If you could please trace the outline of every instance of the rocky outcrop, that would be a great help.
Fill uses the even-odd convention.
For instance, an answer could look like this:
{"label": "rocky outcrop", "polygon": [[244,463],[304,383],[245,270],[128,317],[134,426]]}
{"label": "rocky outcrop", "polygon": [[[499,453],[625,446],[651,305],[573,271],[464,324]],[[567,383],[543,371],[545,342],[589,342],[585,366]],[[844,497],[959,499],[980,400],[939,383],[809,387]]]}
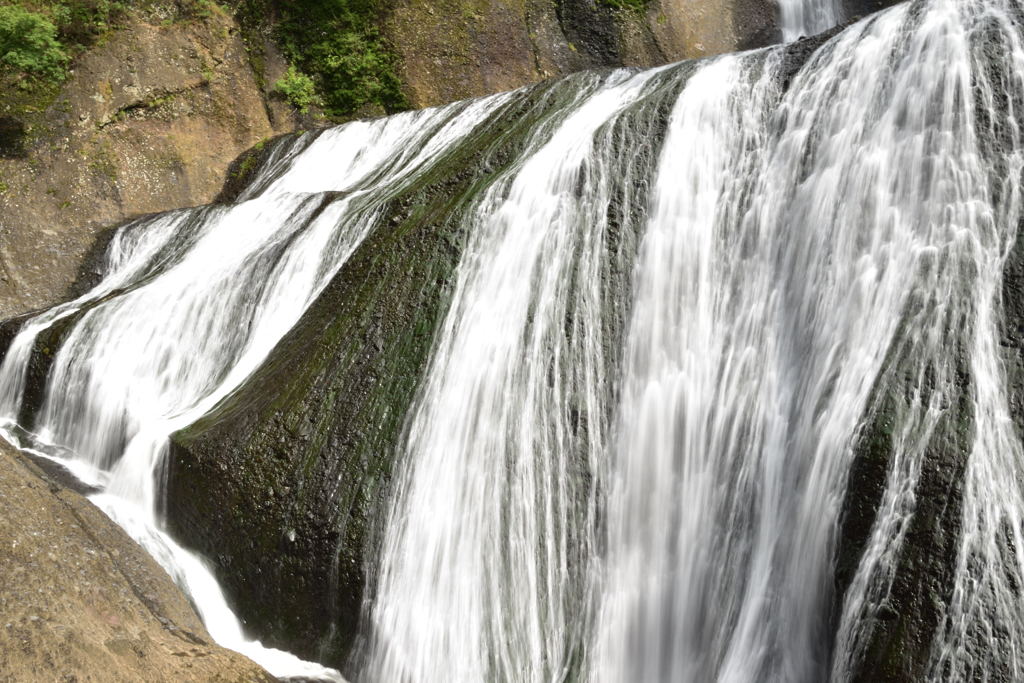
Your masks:
{"label": "rocky outcrop", "polygon": [[413,106],[428,106],[509,89],[586,68],[614,66],[650,66],[767,45],[778,41],[776,6],[771,0],[650,0],[642,10],[618,9],[601,0],[520,0],[513,2],[450,0],[396,0],[384,28],[400,59],[400,73]]}
{"label": "rocky outcrop", "polygon": [[[952,598],[961,525],[964,476],[972,437],[971,379],[966,364],[967,355],[963,348],[950,351],[957,363],[957,384],[949,398],[949,407],[937,425],[922,456],[922,464],[915,490],[915,508],[895,561],[894,578],[887,597],[860,616],[867,637],[848,680],[866,683],[928,680],[931,645],[943,626],[944,610]],[[871,535],[892,465],[893,446],[899,416],[906,414],[912,389],[895,373],[890,373],[878,384],[884,393],[861,433],[849,479],[839,537],[835,594],[840,601],[849,587]],[[925,403],[936,387],[925,387]],[[894,370],[901,366],[902,357],[893,363]],[[841,606],[837,601],[834,612],[838,616]]]}
{"label": "rocky outcrop", "polygon": [[215,646],[188,602],[166,573],[112,521],[75,491],[64,487],[56,477],[49,476],[4,442],[0,441],[0,501],[4,509],[0,522],[0,648],[0,681],[74,680],[79,681],[172,681],[271,682],[276,680],[244,656]]}
{"label": "rocky outcrop", "polygon": [[264,84],[284,70],[283,62],[268,45],[261,64],[267,73],[255,72],[234,20],[210,2],[210,13],[200,19],[133,12],[122,26],[76,60],[71,77],[52,101],[41,103],[38,111],[14,111],[0,99],[0,169],[0,319],[60,301],[103,228],[132,216],[211,202],[221,189],[230,163],[242,152],[268,136],[294,129],[298,122],[288,106],[269,97]]}

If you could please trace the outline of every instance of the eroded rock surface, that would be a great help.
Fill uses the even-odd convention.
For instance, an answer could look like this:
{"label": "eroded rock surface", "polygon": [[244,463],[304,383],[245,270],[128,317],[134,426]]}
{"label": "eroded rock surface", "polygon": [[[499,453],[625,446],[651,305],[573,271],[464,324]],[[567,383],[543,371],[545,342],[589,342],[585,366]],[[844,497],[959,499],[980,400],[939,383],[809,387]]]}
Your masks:
{"label": "eroded rock surface", "polygon": [[0,550],[0,681],[181,681],[268,682],[276,680],[243,656],[215,645],[186,599],[162,568],[97,508],[79,494],[58,484],[4,442],[0,444]]}
{"label": "eroded rock surface", "polygon": [[409,99],[416,106],[429,106],[510,89],[586,68],[614,66],[651,66],[767,45],[779,41],[775,3],[770,0],[651,0],[644,10],[617,10],[599,0],[518,0],[510,3],[491,0],[397,0],[387,22],[385,30],[401,59],[400,71]]}

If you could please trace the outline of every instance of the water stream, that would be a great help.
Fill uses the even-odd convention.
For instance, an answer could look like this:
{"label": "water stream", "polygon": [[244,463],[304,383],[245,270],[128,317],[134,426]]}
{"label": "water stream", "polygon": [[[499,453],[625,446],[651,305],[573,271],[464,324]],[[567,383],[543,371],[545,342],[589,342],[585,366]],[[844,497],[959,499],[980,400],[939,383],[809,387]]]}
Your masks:
{"label": "water stream", "polygon": [[[468,237],[451,299],[404,430],[367,593],[363,644],[348,674],[364,681],[847,681],[869,650],[877,614],[889,598],[934,445],[955,418],[965,464],[952,590],[925,656],[928,679],[956,681],[1024,677],[1024,618],[1018,589],[1024,580],[1024,453],[1014,424],[1001,345],[1003,268],[1020,220],[1024,150],[1018,110],[1024,103],[1024,20],[1014,0],[923,0],[874,14],[822,45],[794,74],[785,47],[658,68],[575,75],[555,85],[562,107],[539,121],[462,217]],[[303,136],[276,146],[238,202],[147,218],[119,232],[108,252],[105,278],[92,292],[27,320],[0,365],[0,423],[9,439],[66,464],[104,489],[93,499],[148,549],[191,595],[213,637],[280,674],[340,678],[339,672],[269,649],[242,633],[207,565],[160,530],[161,463],[169,434],[194,422],[247,380],[365,238],[382,227],[387,199],[430,171],[448,150],[475,143],[472,131],[498,122],[530,89]],[[841,516],[861,437],[894,394],[902,407],[888,415],[888,462],[878,510],[843,596],[834,594]],[[32,398],[30,369],[44,357],[49,363],[42,400]],[[65,328],[58,349],[41,348],[51,331]],[[797,18],[801,33],[819,19]]]}

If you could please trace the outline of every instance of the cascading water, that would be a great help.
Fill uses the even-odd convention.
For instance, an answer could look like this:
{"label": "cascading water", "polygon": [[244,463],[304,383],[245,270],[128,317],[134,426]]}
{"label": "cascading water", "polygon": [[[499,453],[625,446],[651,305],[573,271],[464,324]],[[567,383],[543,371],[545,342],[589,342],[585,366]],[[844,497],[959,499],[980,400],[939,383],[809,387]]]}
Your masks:
{"label": "cascading water", "polygon": [[[576,75],[553,87],[563,104],[539,123],[461,217],[468,236],[450,302],[403,436],[367,592],[364,637],[352,667],[359,680],[838,681],[856,678],[893,589],[934,443],[954,433],[966,466],[948,599],[922,650],[919,677],[938,680],[1016,679],[1024,675],[1024,628],[1018,591],[1024,576],[1024,475],[999,345],[1003,265],[1017,238],[1024,149],[1018,117],[1024,98],[1022,10],[1010,0],[928,0],[893,8],[851,27],[818,49],[795,73],[787,47],[639,72]],[[304,670],[294,658],[281,665],[257,645],[246,642],[205,566],[158,530],[159,465],[168,434],[197,420],[248,378],[366,236],[379,229],[388,198],[430,170],[447,149],[474,144],[471,133],[528,91],[341,128],[279,148],[238,204],[172,213],[123,230],[110,248],[106,279],[92,293],[26,321],[0,368],[0,408],[10,436],[97,479],[106,489],[96,500],[190,589],[213,636],[285,674]],[[835,580],[847,483],[873,419],[887,424],[884,488],[845,586]],[[71,325],[49,364],[46,400],[25,402],[34,350],[49,330]]]}
{"label": "cascading water", "polygon": [[[395,491],[372,623],[381,640],[372,653],[372,680],[557,680],[565,677],[580,654],[593,554],[593,489],[583,474],[594,469],[603,449],[602,428],[587,426],[600,416],[605,372],[601,346],[601,255],[608,249],[608,205],[616,189],[612,176],[643,143],[644,127],[623,113],[631,105],[650,119],[659,112],[659,73],[614,73],[606,79],[588,79],[555,130],[538,135],[539,142],[502,182],[496,183],[469,217],[473,230],[447,323],[442,331],[419,409],[411,419],[406,469]],[[428,558],[425,564],[405,559]]]}
{"label": "cascading water", "polygon": [[[1000,353],[1000,282],[1007,254],[1014,244],[1021,215],[1021,178],[1024,156],[1020,114],[1024,92],[1024,48],[1020,7],[1012,3],[937,3],[917,18],[908,7],[885,18],[917,27],[892,48],[905,80],[893,79],[888,91],[909,94],[889,113],[931,162],[927,197],[938,197],[916,209],[924,226],[946,233],[941,245],[923,261],[913,297],[913,328],[917,337],[905,340],[903,353],[916,357],[906,365],[913,389],[909,413],[894,436],[894,459],[878,519],[855,580],[847,595],[832,672],[836,679],[861,654],[864,617],[887,600],[896,555],[914,511],[914,489],[924,466],[921,452],[957,394],[958,363],[967,366],[971,384],[966,418],[972,426],[963,449],[966,457],[953,597],[943,609],[940,635],[931,644],[926,673],[930,680],[1018,680],[1024,673],[1020,654],[1024,639],[1018,587],[1024,575],[1024,558],[1020,555],[1024,497],[1021,490],[1022,450],[1009,405],[1006,373]],[[921,177],[905,176],[906,187],[922,186]],[[967,359],[959,362],[953,352],[960,347]],[[892,96],[879,87],[878,98]]]}
{"label": "cascading water", "polygon": [[844,18],[840,0],[779,0],[779,27],[783,41],[788,42],[807,36],[813,36],[833,28],[839,24]]}
{"label": "cascading water", "polygon": [[[372,616],[375,645],[367,680],[558,680],[583,674],[595,680],[823,680],[830,667],[831,558],[858,427],[893,348],[912,344],[919,390],[926,379],[937,387],[902,420],[903,439],[894,444],[894,472],[917,469],[956,370],[945,354],[969,335],[976,380],[976,453],[996,451],[1002,468],[1013,468],[1019,446],[1005,411],[992,314],[1002,255],[1017,225],[1020,140],[1009,141],[1003,201],[995,206],[975,130],[971,84],[985,83],[994,60],[1004,87],[1020,87],[1019,28],[1011,6],[937,2],[899,8],[858,25],[819,51],[778,100],[772,55],[720,58],[690,75],[670,117],[637,266],[632,318],[616,403],[609,405],[604,375],[579,369],[603,357],[580,358],[568,351],[601,326],[601,311],[574,282],[551,235],[577,235],[576,213],[542,211],[563,202],[581,212],[609,200],[589,176],[611,149],[605,130],[642,99],[644,77],[605,89],[603,128],[586,125],[585,101],[549,145],[586,145],[588,161],[564,152],[541,173],[526,163],[499,198],[486,198],[485,243],[471,251],[408,437],[405,469],[396,486]],[[999,510],[967,500],[970,524],[986,537],[989,574],[998,578],[1000,524],[1020,518],[1012,485]],[[953,659],[966,616],[950,617],[949,633],[936,643],[936,670],[956,681],[971,669]],[[587,439],[574,445],[562,407],[586,395]],[[1012,577],[989,588],[1014,644]],[[856,662],[844,659],[857,639],[845,620],[832,678],[842,681]],[[1000,31],[1011,59],[1004,65],[979,46],[987,22]],[[584,265],[607,228],[591,218],[574,252]],[[883,508],[877,528],[892,531],[909,512],[906,501]],[[962,612],[960,593],[978,593],[973,572],[962,567],[953,609]],[[551,501],[585,503],[601,512],[571,515]],[[586,162],[587,176],[575,186],[560,179]],[[904,499],[912,484],[893,481],[891,494]],[[855,589],[849,596],[848,616],[864,598]],[[607,432],[598,416],[608,409],[615,416]],[[517,216],[515,233],[501,227],[508,214]],[[572,535],[562,531],[572,519],[585,526]],[[969,616],[991,620],[991,608]]]}
{"label": "cascading water", "polygon": [[[159,529],[156,515],[160,492],[159,468],[169,434],[199,418],[245,379],[294,323],[372,227],[388,194],[427,170],[438,156],[500,106],[508,96],[498,97],[366,123],[357,123],[278,148],[237,204],[172,213],[123,229],[109,250],[106,279],[85,296],[33,318],[16,337],[0,369],[0,412],[8,438],[46,457],[58,458],[80,477],[105,489],[91,499],[140,542],[191,595],[208,629],[218,642],[246,654],[275,674],[338,678],[337,672],[247,640],[208,568]],[[18,426],[31,354],[38,335],[72,315],[79,318],[53,357],[43,403],[32,423]]]}
{"label": "cascading water", "polygon": [[[995,8],[939,2],[898,8],[850,30],[818,52],[794,81],[778,110],[762,163],[739,168],[752,143],[735,143],[737,127],[756,137],[758,124],[727,124],[731,104],[720,84],[731,80],[719,73],[700,91],[720,103],[720,110],[685,95],[704,84],[693,78],[679,102],[674,134],[683,137],[706,124],[721,166],[701,169],[693,161],[713,157],[667,143],[640,268],[616,452],[612,455],[608,573],[600,636],[611,654],[598,670],[616,680],[822,680],[828,664],[828,608],[834,535],[857,426],[893,343],[913,343],[919,392],[928,366],[938,390],[901,420],[905,441],[895,444],[894,459],[918,462],[956,368],[948,357],[960,335],[990,328],[1000,254],[1017,223],[1016,199],[1009,196],[996,217],[975,135],[970,91],[972,70],[983,76],[991,62],[973,58],[967,36]],[[735,176],[754,187],[747,204],[736,210]],[[996,369],[975,350],[975,362],[986,364],[990,391],[997,390]],[[692,172],[694,193],[679,191],[677,182]],[[758,105],[744,87],[743,108]],[[1019,181],[1019,161],[1004,168]],[[842,681],[847,669],[836,667],[832,677]]]}

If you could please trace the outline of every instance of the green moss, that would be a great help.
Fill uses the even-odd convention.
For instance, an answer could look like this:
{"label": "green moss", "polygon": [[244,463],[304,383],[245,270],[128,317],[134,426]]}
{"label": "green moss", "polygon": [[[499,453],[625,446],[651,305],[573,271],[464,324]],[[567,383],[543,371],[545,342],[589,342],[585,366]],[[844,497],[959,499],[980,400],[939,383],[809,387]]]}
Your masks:
{"label": "green moss", "polygon": [[252,154],[246,156],[238,166],[232,173],[232,178],[246,178],[254,171],[257,166],[258,155]]}
{"label": "green moss", "polygon": [[598,0],[599,3],[616,9],[631,11],[642,11],[646,9],[650,1],[651,0]]}

